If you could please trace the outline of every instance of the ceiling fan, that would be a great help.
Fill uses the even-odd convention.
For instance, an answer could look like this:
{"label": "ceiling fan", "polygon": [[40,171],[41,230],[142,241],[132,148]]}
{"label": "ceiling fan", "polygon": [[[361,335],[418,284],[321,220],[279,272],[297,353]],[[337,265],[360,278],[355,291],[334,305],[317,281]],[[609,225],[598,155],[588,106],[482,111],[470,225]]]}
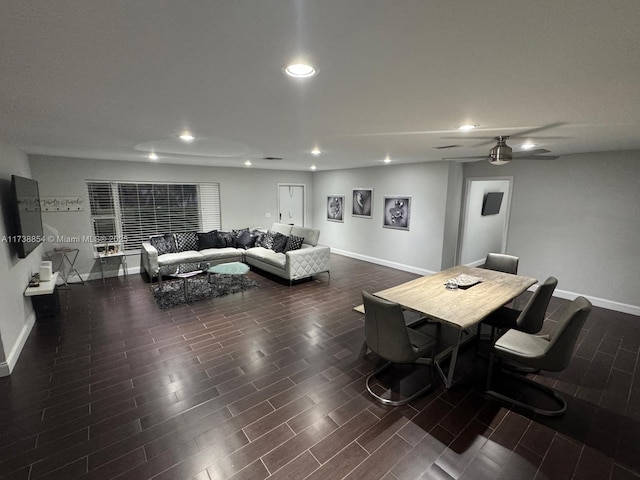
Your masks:
{"label": "ceiling fan", "polygon": [[446,160],[453,160],[468,161],[487,160],[493,165],[503,165],[509,163],[512,159],[535,160],[553,160],[559,158],[556,156],[542,155],[550,152],[549,150],[541,149],[519,152],[513,152],[511,147],[506,144],[510,136],[498,136],[494,139],[498,142],[491,148],[488,155],[476,156],[443,158]]}

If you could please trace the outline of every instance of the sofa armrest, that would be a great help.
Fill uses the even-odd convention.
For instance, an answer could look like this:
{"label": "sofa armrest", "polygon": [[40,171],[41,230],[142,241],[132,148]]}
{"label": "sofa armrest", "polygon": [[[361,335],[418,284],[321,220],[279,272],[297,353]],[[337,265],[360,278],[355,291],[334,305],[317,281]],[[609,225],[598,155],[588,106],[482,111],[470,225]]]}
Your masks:
{"label": "sofa armrest", "polygon": [[323,245],[317,245],[310,248],[304,248],[297,250],[286,252],[286,275],[291,280],[312,276],[316,274],[330,271],[330,247]]}
{"label": "sofa armrest", "polygon": [[158,257],[158,252],[156,248],[152,246],[149,242],[142,242],[141,257],[143,267],[151,278],[157,276],[159,270]]}

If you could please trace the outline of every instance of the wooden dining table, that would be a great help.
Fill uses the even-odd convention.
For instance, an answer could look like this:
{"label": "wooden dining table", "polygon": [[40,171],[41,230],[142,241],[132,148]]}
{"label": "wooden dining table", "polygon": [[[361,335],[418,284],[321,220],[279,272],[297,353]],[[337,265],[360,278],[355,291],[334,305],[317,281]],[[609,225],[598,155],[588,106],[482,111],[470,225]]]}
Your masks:
{"label": "wooden dining table", "polygon": [[[430,319],[454,327],[456,334],[455,341],[436,355],[435,367],[442,378],[446,388],[450,388],[453,384],[454,372],[460,346],[473,337],[475,328],[483,319],[502,306],[509,303],[538,281],[534,278],[467,266],[456,266],[431,275],[421,277],[391,288],[374,293],[375,296],[400,304],[404,309],[416,312]],[[455,278],[462,274],[477,277],[481,280],[473,286],[452,290],[445,287],[448,280]],[[441,361],[450,357],[449,368],[446,375],[441,365]],[[362,305],[355,309],[364,312]]]}

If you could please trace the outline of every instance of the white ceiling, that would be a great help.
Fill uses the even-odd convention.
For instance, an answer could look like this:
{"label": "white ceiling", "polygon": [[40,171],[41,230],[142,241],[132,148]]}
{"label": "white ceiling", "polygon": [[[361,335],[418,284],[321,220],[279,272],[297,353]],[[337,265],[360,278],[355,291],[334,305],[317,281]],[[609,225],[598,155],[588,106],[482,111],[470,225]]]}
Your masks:
{"label": "white ceiling", "polygon": [[[549,125],[557,126],[533,134],[531,139],[554,155],[640,148],[640,6],[637,0],[592,1],[576,0],[281,0],[5,0],[0,3],[0,140],[34,154],[151,162],[145,156],[153,149],[167,163],[242,167],[248,157],[255,167],[306,170],[315,162],[319,170],[381,165],[387,155],[395,164],[434,161],[447,157],[486,154],[491,145],[477,147],[477,136],[508,135]],[[285,77],[281,67],[302,58],[318,68],[318,76],[304,80]],[[189,146],[176,137],[187,128],[198,138]],[[466,122],[481,126],[472,133],[459,133],[455,127]],[[317,158],[308,153],[316,145],[324,152]],[[433,147],[453,144],[463,146],[439,151]],[[517,151],[522,139],[513,139],[508,143]],[[270,155],[284,160],[260,160]]]}

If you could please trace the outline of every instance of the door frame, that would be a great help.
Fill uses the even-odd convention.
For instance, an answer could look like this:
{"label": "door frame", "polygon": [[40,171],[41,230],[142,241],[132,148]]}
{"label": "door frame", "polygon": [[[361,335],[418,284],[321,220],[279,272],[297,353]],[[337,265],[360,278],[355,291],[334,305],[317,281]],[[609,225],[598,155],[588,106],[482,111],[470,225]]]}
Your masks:
{"label": "door frame", "polygon": [[298,183],[292,183],[286,182],[282,183],[277,183],[277,220],[279,224],[281,220],[280,203],[280,187],[302,187],[302,227],[306,226],[306,204],[307,206],[306,197],[306,184]]}
{"label": "door frame", "polygon": [[[505,219],[502,237],[501,252],[496,253],[506,253],[511,206],[513,192],[514,176],[495,176],[493,177],[469,177],[466,179],[460,222],[460,232],[458,245],[456,253],[456,266],[461,264],[464,242],[470,239],[465,237],[465,233],[468,238],[469,236],[467,231],[467,213],[469,209],[470,197],[471,188],[474,182],[501,181],[508,181],[509,185],[508,194],[505,199],[504,203],[505,209]],[[478,265],[469,265],[473,267]]]}

